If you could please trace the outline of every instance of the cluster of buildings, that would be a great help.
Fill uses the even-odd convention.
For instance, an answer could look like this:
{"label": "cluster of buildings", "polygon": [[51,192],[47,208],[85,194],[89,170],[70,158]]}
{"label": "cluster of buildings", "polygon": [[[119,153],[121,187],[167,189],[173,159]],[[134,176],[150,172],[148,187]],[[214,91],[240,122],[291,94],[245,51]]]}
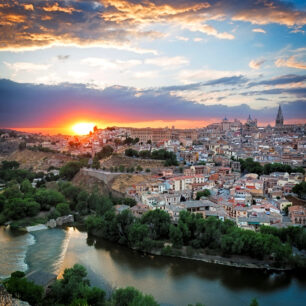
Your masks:
{"label": "cluster of buildings", "polygon": [[[225,117],[221,122],[212,124],[200,129],[150,128],[117,128],[97,129],[89,135],[76,137],[59,135],[54,136],[28,135],[21,137],[27,148],[40,147],[77,156],[87,155],[91,157],[105,145],[111,145],[116,153],[123,154],[126,148],[131,147],[136,151],[165,149],[175,154],[180,166],[157,169],[149,174],[151,178],[150,182],[144,182],[131,186],[125,191],[127,196],[135,198],[137,205],[131,208],[134,216],[140,216],[149,209],[163,209],[169,213],[175,223],[178,219],[179,211],[184,210],[200,213],[205,217],[215,216],[221,219],[231,219],[243,228],[255,228],[263,224],[275,226],[285,226],[291,224],[306,225],[306,205],[295,205],[288,196],[292,194],[292,188],[306,179],[303,173],[293,173],[275,172],[268,175],[242,174],[239,159],[245,159],[251,157],[262,165],[269,163],[279,163],[296,167],[305,167],[306,137],[306,125],[285,125],[281,107],[279,107],[274,126],[259,127],[256,119],[249,116],[244,123],[236,119],[231,121]],[[199,199],[199,191],[209,190],[210,196]],[[127,138],[137,139],[133,144],[124,142]],[[11,137],[4,133],[0,137],[9,141]],[[117,211],[129,208],[119,204]]]}
{"label": "cluster of buildings", "polygon": [[[183,210],[202,214],[203,217],[214,216],[222,220],[227,219],[233,220],[238,226],[246,228],[256,228],[261,225],[269,225],[281,227],[293,224],[306,225],[306,207],[301,207],[297,210],[291,201],[286,198],[292,194],[292,186],[304,181],[304,175],[300,173],[272,173],[268,175],[247,174],[243,176],[231,168],[213,165],[201,165],[187,167],[182,174],[174,173],[165,168],[159,175],[155,175],[152,181],[131,186],[126,191],[127,196],[135,198],[138,204],[131,209],[135,216],[141,216],[146,210],[161,209],[167,211],[175,223],[178,219],[179,212]],[[198,198],[204,190],[209,192],[209,196]],[[117,209],[124,209],[121,205]],[[287,215],[289,206],[289,217]]]}

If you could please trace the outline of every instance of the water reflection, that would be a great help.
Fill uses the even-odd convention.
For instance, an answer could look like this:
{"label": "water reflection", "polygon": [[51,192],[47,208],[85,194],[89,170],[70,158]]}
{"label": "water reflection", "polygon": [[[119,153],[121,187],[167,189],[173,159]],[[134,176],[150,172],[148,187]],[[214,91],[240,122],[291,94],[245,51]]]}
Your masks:
{"label": "water reflection", "polygon": [[181,258],[173,258],[158,256],[145,255],[136,251],[131,250],[126,247],[118,245],[102,239],[96,239],[93,237],[87,237],[87,244],[90,246],[94,245],[96,249],[101,249],[107,251],[113,260],[120,264],[136,271],[141,271],[144,269],[167,269],[168,276],[176,279],[183,278],[190,276],[213,281],[220,281],[225,286],[232,290],[256,289],[259,292],[269,292],[289,286],[292,279],[291,273],[266,271],[254,269],[249,269],[237,268],[207,263],[195,260],[189,260]]}

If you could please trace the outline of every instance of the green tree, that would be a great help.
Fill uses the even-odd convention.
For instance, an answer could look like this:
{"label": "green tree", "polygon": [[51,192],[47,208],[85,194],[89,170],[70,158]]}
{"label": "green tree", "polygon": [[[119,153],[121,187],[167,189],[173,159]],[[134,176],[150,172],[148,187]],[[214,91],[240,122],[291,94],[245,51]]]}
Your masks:
{"label": "green tree", "polygon": [[148,236],[149,230],[148,226],[144,224],[140,224],[139,222],[135,222],[130,226],[128,236],[129,243],[137,248],[141,248],[143,243],[144,239]]}
{"label": "green tree", "polygon": [[198,191],[196,195],[196,200],[198,200],[202,197],[207,197],[211,195],[210,191],[207,189],[202,190],[204,191]]}
{"label": "green tree", "polygon": [[60,214],[61,216],[65,216],[70,214],[70,209],[69,204],[65,203],[60,203],[56,205],[56,209]]}
{"label": "green tree", "polygon": [[32,194],[34,191],[34,187],[33,189],[32,185],[28,179],[24,179],[26,180],[23,180],[20,186],[20,190],[25,194]]}
{"label": "green tree", "polygon": [[15,297],[24,301],[28,302],[32,305],[38,305],[41,303],[43,295],[43,287],[36,285],[32,282],[27,280],[24,273],[19,271],[15,271],[17,272],[12,273],[10,278],[5,281],[4,283],[7,290],[10,293]]}
{"label": "green tree", "polygon": [[177,227],[171,224],[170,227],[170,232],[169,237],[170,235],[170,241],[172,242],[173,246],[177,248],[181,248],[183,244],[183,235],[179,227]]}
{"label": "green tree", "polygon": [[253,298],[250,304],[250,306],[259,306],[259,304],[256,298]]}
{"label": "green tree", "polygon": [[31,198],[27,199],[25,199],[26,203],[26,212],[27,216],[35,216],[39,213],[41,206],[40,208],[40,204],[35,201]]}
{"label": "green tree", "polygon": [[141,223],[149,225],[150,233],[150,237],[154,240],[156,240],[164,238],[168,238],[169,233],[170,221],[170,217],[168,213],[162,210],[158,209],[147,212],[143,215],[141,219]]}
{"label": "green tree", "polygon": [[299,198],[306,199],[306,182],[304,181],[300,183],[295,185],[292,189],[293,192],[297,194]]}
{"label": "green tree", "polygon": [[60,170],[60,177],[65,179],[70,180],[78,173],[82,166],[80,162],[75,161],[71,161],[64,165]]}
{"label": "green tree", "polygon": [[50,208],[51,206],[55,206],[56,204],[65,202],[65,197],[59,192],[51,189],[47,189],[43,188],[38,190],[37,191],[34,197],[37,202],[40,203],[42,209],[45,210],[51,209]]}
{"label": "green tree", "polygon": [[111,304],[111,305],[116,306],[138,306],[142,305],[147,306],[157,306],[159,305],[154,299],[151,295],[144,295],[139,291],[136,289],[132,287],[129,287],[125,288],[121,288],[116,290],[112,297]]}
{"label": "green tree", "polygon": [[104,305],[105,299],[105,292],[98,288],[94,287],[90,287],[90,283],[87,278],[87,273],[85,268],[79,264],[75,264],[72,268],[66,269],[65,270],[63,275],[63,279],[57,281],[52,285],[49,293],[46,299],[49,305],[55,305],[60,304],[69,305],[70,303],[74,303],[74,305],[80,305],[80,301],[89,305],[96,305],[100,306]]}

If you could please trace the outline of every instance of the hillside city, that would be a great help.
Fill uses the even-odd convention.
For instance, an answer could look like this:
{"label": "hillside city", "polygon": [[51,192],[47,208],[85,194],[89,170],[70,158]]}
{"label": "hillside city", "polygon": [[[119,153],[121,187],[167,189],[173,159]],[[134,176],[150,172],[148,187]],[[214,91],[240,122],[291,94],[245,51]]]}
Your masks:
{"label": "hillside city", "polygon": [[[158,209],[166,211],[175,225],[178,221],[181,210],[200,214],[205,218],[213,216],[221,220],[233,220],[240,228],[255,230],[264,225],[280,228],[291,226],[306,226],[305,182],[306,124],[285,125],[281,107],[279,107],[274,126],[260,127],[250,115],[244,124],[238,120],[230,121],[226,117],[220,122],[198,129],[154,128],[137,128],[111,127],[104,129],[95,128],[88,136],[74,136],[33,134],[2,129],[0,147],[2,160],[13,160],[17,152],[33,152],[29,156],[41,153],[50,154],[43,161],[33,160],[29,167],[24,158],[20,162],[22,167],[26,167],[43,174],[40,178],[35,178],[32,183],[34,187],[49,176],[58,177],[60,167],[69,160],[86,160],[73,181],[83,188],[90,177],[97,185],[102,184],[107,185],[107,190],[119,196],[132,199],[135,205],[116,204],[116,214],[129,209],[137,219],[149,211]],[[3,181],[0,188],[6,187]]]}

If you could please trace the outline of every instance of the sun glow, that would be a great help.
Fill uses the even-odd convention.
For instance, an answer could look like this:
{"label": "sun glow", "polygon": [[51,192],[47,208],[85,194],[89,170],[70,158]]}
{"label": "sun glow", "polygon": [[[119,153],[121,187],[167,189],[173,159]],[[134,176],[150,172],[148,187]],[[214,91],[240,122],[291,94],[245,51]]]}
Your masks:
{"label": "sun glow", "polygon": [[94,123],[82,122],[81,122],[72,126],[72,129],[75,134],[80,135],[86,135],[90,133],[93,129],[95,125]]}

